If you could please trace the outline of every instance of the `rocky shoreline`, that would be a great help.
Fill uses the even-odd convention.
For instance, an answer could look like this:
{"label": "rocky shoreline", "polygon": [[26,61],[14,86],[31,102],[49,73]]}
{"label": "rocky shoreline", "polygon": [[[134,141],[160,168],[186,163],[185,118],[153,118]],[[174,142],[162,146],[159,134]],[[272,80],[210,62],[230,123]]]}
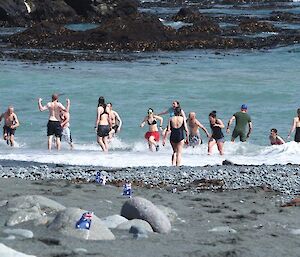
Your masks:
{"label": "rocky shoreline", "polygon": [[246,189],[259,187],[268,190],[273,190],[287,197],[292,197],[300,193],[300,167],[297,165],[274,165],[270,166],[264,165],[259,166],[229,165],[197,167],[139,167],[117,168],[110,168],[90,166],[75,166],[31,163],[2,161],[0,164],[0,178],[18,178],[28,180],[66,180],[75,183],[95,183],[95,179],[97,171],[101,171],[107,178],[107,184],[122,187],[126,181],[131,182],[133,187],[153,189],[153,188],[162,189],[173,192],[186,190],[198,193],[204,190],[229,190]]}
{"label": "rocky shoreline", "polygon": [[[130,60],[130,58],[116,56],[116,53],[163,51],[178,51],[190,49],[205,49],[222,50],[243,49],[247,50],[272,48],[298,44],[300,40],[300,30],[294,26],[300,24],[300,15],[293,12],[293,8],[298,8],[287,2],[274,2],[262,1],[247,4],[238,2],[231,6],[224,2],[217,3],[210,1],[202,3],[187,2],[183,3],[179,1],[142,3],[133,0],[95,1],[91,4],[86,1],[48,1],[44,6],[37,1],[31,1],[31,6],[35,6],[29,14],[21,16],[22,11],[26,12],[24,4],[7,6],[0,3],[0,22],[6,26],[19,26],[26,27],[25,31],[11,35],[0,35],[2,46],[0,50],[0,58],[15,58],[24,60],[59,61],[71,61],[78,60],[101,61],[111,58],[100,52],[113,53],[111,60]],[[64,26],[69,23],[85,23],[92,22],[99,27],[82,31],[75,31]],[[150,9],[160,8],[180,9],[176,13],[154,14]],[[233,13],[242,10],[248,11],[259,10],[270,10],[263,14],[244,15]],[[226,14],[218,11],[218,5],[230,11]],[[167,24],[173,22],[182,24],[177,29]],[[84,51],[81,53],[73,54],[66,51]],[[277,23],[283,23],[291,27],[281,26]],[[6,12],[7,16],[1,15],[1,11]],[[217,11],[207,12],[214,9]]]}

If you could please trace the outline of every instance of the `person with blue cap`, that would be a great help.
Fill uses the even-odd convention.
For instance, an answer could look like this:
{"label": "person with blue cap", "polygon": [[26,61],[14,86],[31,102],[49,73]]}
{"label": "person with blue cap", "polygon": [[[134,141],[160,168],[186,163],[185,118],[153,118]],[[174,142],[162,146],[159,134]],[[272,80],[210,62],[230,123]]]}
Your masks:
{"label": "person with blue cap", "polygon": [[[250,115],[247,112],[248,108],[246,104],[242,104],[241,109],[241,111],[237,112],[234,114],[233,115],[228,122],[228,123],[226,131],[228,134],[230,131],[230,126],[235,119],[235,127],[232,133],[231,141],[234,142],[237,137],[239,137],[241,142],[245,142],[249,137],[252,131],[252,124]],[[246,129],[248,123],[248,132],[246,135]]]}

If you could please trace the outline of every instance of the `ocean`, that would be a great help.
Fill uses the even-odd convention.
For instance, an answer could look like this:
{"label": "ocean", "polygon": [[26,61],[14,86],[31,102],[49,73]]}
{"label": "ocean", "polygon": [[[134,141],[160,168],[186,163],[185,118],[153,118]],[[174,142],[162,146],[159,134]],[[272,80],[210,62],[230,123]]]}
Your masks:
{"label": "ocean", "polygon": [[[158,152],[149,152],[144,135],[147,129],[138,127],[150,106],[157,114],[171,106],[172,100],[178,100],[186,113],[195,111],[200,122],[209,130],[208,113],[215,109],[218,116],[225,124],[244,102],[248,107],[248,112],[252,118],[254,128],[249,141],[245,143],[230,143],[230,135],[226,134],[225,155],[220,157],[216,149],[212,157],[207,155],[207,139],[201,131],[204,142],[200,147],[184,149],[182,164],[189,166],[199,166],[219,164],[226,159],[239,164],[273,164],[300,163],[300,145],[294,142],[279,146],[270,146],[268,138],[270,128],[277,128],[281,136],[286,139],[289,130],[299,104],[299,89],[300,45],[260,51],[209,51],[199,50],[175,52],[144,53],[135,53],[137,60],[129,62],[117,61],[93,62],[37,63],[11,60],[1,61],[0,80],[1,95],[0,108],[3,113],[9,104],[14,106],[21,124],[16,133],[16,147],[12,149],[4,141],[0,141],[0,159],[81,165],[93,165],[111,167],[144,166],[171,166],[171,148],[169,143]],[[47,152],[46,126],[48,117],[48,112],[38,112],[37,99],[41,96],[44,104],[51,100],[51,94],[55,92],[61,94],[60,99],[64,105],[66,97],[71,99],[71,128],[75,149],[70,151],[67,144],[63,143],[61,151]],[[114,108],[120,115],[123,121],[122,130],[112,142],[109,154],[104,154],[97,144],[94,129],[98,96],[104,96],[107,102],[112,102]],[[168,116],[164,115],[164,127],[167,123]]]}

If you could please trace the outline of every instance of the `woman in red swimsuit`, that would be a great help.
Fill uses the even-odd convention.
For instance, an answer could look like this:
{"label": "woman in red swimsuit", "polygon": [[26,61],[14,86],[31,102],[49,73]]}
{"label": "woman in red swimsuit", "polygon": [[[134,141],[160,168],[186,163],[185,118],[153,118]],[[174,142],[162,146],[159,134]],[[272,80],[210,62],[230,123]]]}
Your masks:
{"label": "woman in red swimsuit", "polygon": [[148,114],[144,119],[140,126],[140,127],[144,127],[146,123],[149,125],[149,130],[150,131],[146,132],[145,137],[147,139],[149,147],[149,150],[154,151],[153,146],[158,152],[159,148],[160,133],[159,133],[157,121],[161,122],[160,123],[160,128],[162,131],[163,118],[159,116],[154,114],[153,109],[149,108],[148,110]]}

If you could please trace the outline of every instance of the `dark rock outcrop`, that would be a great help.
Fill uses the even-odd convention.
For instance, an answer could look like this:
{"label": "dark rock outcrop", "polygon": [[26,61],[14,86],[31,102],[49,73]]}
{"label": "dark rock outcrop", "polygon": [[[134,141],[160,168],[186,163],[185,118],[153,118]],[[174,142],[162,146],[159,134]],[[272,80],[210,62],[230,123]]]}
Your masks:
{"label": "dark rock outcrop", "polygon": [[210,18],[202,14],[196,9],[189,7],[187,8],[181,8],[177,14],[172,17],[172,20],[176,21],[180,21],[188,23],[205,22],[211,21],[210,20]]}
{"label": "dark rock outcrop", "polygon": [[239,26],[242,32],[256,33],[259,32],[276,32],[277,30],[274,26],[274,25],[269,22],[262,21],[258,21],[253,19],[249,19],[251,20],[243,21],[239,24]]}

